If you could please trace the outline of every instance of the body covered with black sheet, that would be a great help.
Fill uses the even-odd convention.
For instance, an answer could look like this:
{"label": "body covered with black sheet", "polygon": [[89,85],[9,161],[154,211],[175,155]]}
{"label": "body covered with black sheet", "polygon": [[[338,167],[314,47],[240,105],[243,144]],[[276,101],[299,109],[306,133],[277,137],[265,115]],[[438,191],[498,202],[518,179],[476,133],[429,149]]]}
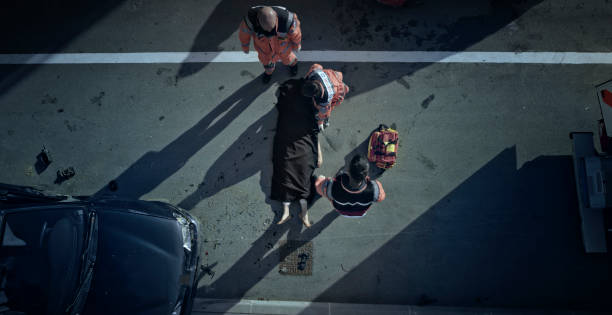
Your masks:
{"label": "body covered with black sheet", "polygon": [[293,201],[301,199],[307,199],[313,191],[311,177],[316,166],[317,154],[317,133],[314,109],[311,98],[302,96],[301,89],[304,79],[292,79],[283,83],[279,89],[277,106],[278,112],[278,117],[276,133],[273,148],[273,172],[271,198],[280,201]]}

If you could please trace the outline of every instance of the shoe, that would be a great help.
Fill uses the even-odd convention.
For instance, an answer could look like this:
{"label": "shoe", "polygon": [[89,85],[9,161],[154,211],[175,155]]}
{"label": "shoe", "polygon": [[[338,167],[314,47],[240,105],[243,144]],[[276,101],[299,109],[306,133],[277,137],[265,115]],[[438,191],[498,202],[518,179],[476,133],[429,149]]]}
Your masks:
{"label": "shoe", "polygon": [[270,82],[272,76],[273,75],[269,74],[264,73],[262,77],[262,80],[264,84],[266,84]]}
{"label": "shoe", "polygon": [[291,66],[290,67],[290,72],[292,76],[293,76],[297,75],[298,71],[298,64],[296,63],[295,65]]}

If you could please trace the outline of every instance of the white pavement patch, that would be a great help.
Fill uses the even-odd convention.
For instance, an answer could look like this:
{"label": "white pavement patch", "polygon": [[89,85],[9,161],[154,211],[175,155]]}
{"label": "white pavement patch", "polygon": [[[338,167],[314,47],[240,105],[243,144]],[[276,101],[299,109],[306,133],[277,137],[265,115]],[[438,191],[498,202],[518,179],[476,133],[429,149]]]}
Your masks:
{"label": "white pavement patch", "polygon": [[[612,64],[612,53],[608,52],[461,52],[439,51],[302,51],[297,53],[300,61],[313,62],[368,62],[379,63],[383,62],[404,63],[492,63],[515,64]],[[147,64],[170,63],[208,63],[212,62],[229,63],[258,62],[257,53],[252,51],[248,54],[238,51],[223,51],[221,52],[152,52],[130,53],[69,53],[47,54],[0,54],[0,64]]]}

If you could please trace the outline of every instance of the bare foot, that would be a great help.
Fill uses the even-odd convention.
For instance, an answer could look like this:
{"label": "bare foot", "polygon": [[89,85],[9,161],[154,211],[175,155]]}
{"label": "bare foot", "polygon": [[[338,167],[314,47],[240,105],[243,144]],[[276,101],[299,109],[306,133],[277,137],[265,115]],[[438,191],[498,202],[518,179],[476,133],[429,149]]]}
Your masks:
{"label": "bare foot", "polygon": [[281,225],[285,223],[289,220],[289,215],[283,215],[283,217],[281,219],[277,224],[277,225]]}
{"label": "bare foot", "polygon": [[284,205],[283,209],[283,213],[281,219],[277,224],[278,225],[280,225],[288,221],[290,216],[289,215],[289,206]]}
{"label": "bare foot", "polygon": [[299,216],[303,223],[307,228],[309,228],[311,227],[311,223],[309,222],[308,213],[301,212]]}

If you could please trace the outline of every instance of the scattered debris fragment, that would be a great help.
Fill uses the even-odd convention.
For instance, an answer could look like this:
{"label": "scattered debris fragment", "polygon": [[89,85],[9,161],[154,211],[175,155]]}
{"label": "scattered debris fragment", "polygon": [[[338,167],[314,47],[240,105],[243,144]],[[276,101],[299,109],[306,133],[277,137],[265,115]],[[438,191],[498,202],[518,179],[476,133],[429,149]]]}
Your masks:
{"label": "scattered debris fragment", "polygon": [[41,100],[41,104],[56,104],[57,102],[57,97],[52,96],[46,93],[42,101]]}
{"label": "scattered debris fragment", "polygon": [[158,68],[156,74],[159,75],[164,74],[162,73],[168,72],[168,73],[172,72],[172,69],[168,68],[160,67],[162,68]]}
{"label": "scattered debris fragment", "polygon": [[28,176],[32,176],[33,172],[33,167],[31,166],[27,166],[24,171],[25,175]]}
{"label": "scattered debris fragment", "polygon": [[427,109],[430,103],[434,100],[435,96],[434,94],[430,94],[426,99],[422,101],[421,106],[423,109]]}
{"label": "scattered debris fragment", "polygon": [[37,157],[38,160],[42,162],[45,166],[47,166],[51,164],[52,160],[50,153],[46,148],[44,145],[43,147],[41,150],[41,151]]}
{"label": "scattered debris fragment", "polygon": [[205,264],[207,265],[202,265],[200,266],[202,274],[203,275],[208,275],[211,277],[211,281],[214,278],[215,274],[215,272],[211,269],[213,268],[217,265],[216,261],[215,263],[211,265]]}
{"label": "scattered debris fragment", "polygon": [[67,167],[69,168],[59,169],[57,172],[57,178],[55,182],[57,184],[61,184],[62,182],[67,180],[71,178],[75,175],[75,171],[73,167]]}
{"label": "scattered debris fragment", "polygon": [[72,167],[68,167],[68,168],[58,171],[60,176],[66,178],[70,178],[74,176],[75,174],[74,168]]}
{"label": "scattered debris fragment", "polygon": [[103,91],[101,91],[98,96],[95,96],[91,98],[90,99],[91,104],[94,104],[100,106],[102,105],[102,100],[105,95],[105,92]]}
{"label": "scattered debris fragment", "polygon": [[37,156],[37,160],[35,166],[37,173],[40,174],[51,164],[52,160],[51,154],[50,153],[46,148],[44,145],[41,151]]}
{"label": "scattered debris fragment", "polygon": [[299,261],[297,267],[297,269],[301,271],[305,270],[306,266],[306,262],[308,261],[309,256],[307,253],[303,253],[299,255],[298,254]]}

